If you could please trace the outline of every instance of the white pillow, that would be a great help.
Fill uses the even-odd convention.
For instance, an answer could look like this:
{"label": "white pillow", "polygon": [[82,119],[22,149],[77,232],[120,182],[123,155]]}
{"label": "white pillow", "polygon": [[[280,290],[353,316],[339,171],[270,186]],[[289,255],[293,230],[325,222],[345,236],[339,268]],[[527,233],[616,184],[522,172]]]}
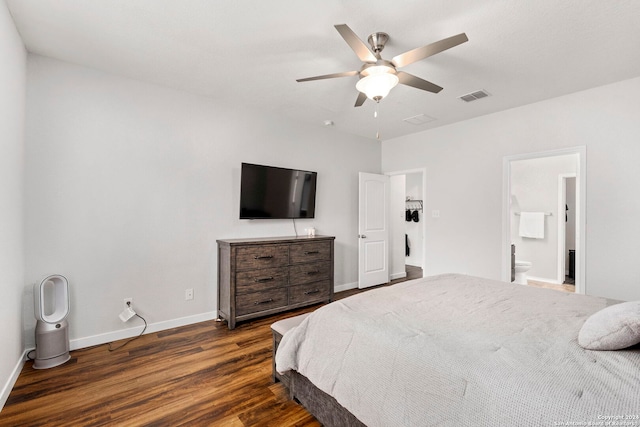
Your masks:
{"label": "white pillow", "polygon": [[591,350],[616,350],[626,348],[636,344],[640,343],[640,301],[633,301],[616,304],[605,308],[591,315],[585,322],[579,332],[578,338],[578,342],[583,348]]}

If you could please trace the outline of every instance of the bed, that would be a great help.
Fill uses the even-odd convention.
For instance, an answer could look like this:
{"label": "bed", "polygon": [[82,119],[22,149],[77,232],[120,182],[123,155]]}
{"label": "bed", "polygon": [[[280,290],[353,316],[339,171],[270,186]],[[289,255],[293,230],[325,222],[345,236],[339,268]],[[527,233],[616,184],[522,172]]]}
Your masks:
{"label": "bed", "polygon": [[579,332],[588,317],[620,302],[601,298],[528,287],[462,275],[448,274],[414,280],[362,293],[321,307],[284,335],[276,352],[276,369],[291,376],[291,393],[326,426],[540,426],[579,425],[640,425],[640,347],[636,345],[617,351],[586,350],[578,344]]}

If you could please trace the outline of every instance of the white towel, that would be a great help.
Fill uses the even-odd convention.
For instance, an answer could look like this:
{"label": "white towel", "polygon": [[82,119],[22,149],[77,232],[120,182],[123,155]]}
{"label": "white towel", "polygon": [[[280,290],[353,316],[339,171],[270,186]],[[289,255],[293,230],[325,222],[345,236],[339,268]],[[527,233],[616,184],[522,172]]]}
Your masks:
{"label": "white towel", "polygon": [[535,238],[540,239],[544,239],[544,222],[545,216],[544,212],[521,212],[520,216],[519,235],[522,237]]}

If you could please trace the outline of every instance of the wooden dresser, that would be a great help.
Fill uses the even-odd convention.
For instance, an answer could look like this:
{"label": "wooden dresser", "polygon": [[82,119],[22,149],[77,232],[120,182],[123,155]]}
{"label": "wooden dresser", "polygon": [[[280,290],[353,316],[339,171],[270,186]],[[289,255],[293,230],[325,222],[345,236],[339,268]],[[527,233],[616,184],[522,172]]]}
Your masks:
{"label": "wooden dresser", "polygon": [[330,236],[292,237],[218,240],[218,316],[227,320],[229,329],[234,329],[237,321],[245,320],[322,302],[330,302],[333,296],[334,280],[334,237]]}

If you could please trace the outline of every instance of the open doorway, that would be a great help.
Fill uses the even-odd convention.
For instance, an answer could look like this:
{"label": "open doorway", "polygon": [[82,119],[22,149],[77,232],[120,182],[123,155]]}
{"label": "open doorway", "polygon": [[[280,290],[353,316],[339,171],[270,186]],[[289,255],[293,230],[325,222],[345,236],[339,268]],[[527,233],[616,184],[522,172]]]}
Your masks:
{"label": "open doorway", "polygon": [[391,279],[422,277],[425,264],[424,254],[425,236],[424,208],[425,192],[425,171],[421,169],[410,170],[387,173],[390,177],[391,206],[390,211],[390,257]]}
{"label": "open doorway", "polygon": [[[574,286],[567,283],[567,276],[572,275],[576,293],[586,293],[586,286],[584,262],[585,204],[585,175],[584,168],[586,151],[583,146],[567,149],[505,157],[503,166],[503,280],[510,281],[514,269],[516,277],[514,283],[525,284],[549,284],[553,286]],[[540,221],[534,236],[522,231],[525,215],[528,221],[537,215]],[[523,265],[526,271],[524,281],[522,273]],[[569,224],[569,212],[573,220]],[[513,248],[516,254],[512,258]]]}

